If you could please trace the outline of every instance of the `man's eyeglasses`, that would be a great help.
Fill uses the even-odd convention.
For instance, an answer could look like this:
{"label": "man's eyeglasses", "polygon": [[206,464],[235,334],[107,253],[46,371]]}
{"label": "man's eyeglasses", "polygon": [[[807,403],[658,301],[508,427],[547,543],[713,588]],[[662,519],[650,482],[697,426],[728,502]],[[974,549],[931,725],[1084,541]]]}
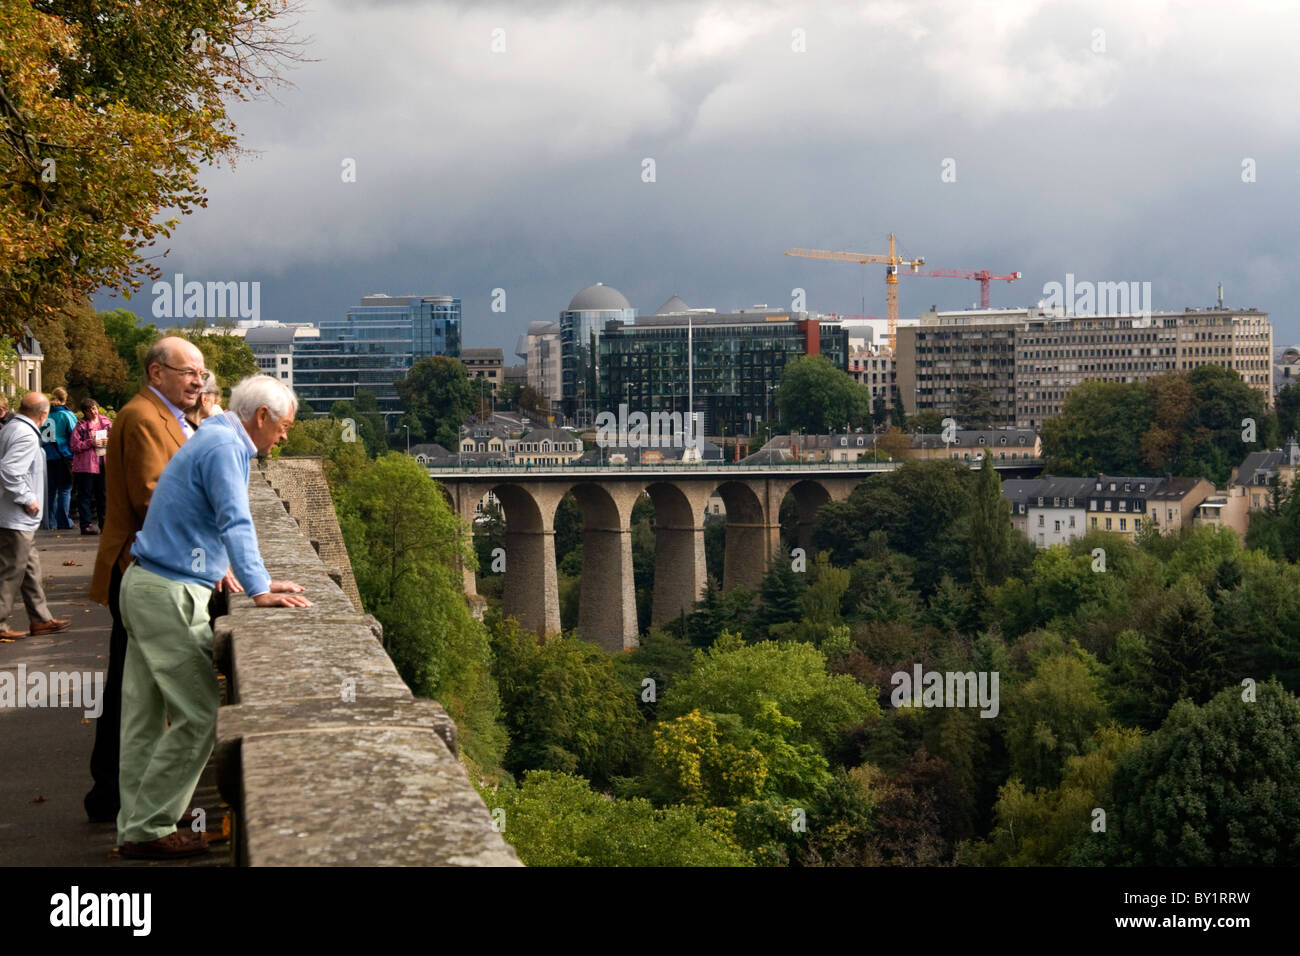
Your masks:
{"label": "man's eyeglasses", "polygon": [[202,380],[206,376],[206,371],[201,369],[183,368],[174,367],[165,362],[162,363],[165,367],[182,375],[182,377]]}

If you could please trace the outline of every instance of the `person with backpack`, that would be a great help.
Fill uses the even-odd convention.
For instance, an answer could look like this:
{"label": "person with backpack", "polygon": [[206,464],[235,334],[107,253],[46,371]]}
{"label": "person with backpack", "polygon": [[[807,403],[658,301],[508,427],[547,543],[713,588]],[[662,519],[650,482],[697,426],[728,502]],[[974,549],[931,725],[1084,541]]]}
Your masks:
{"label": "person with backpack", "polygon": [[51,392],[51,410],[41,430],[41,439],[47,462],[48,499],[49,507],[45,525],[47,529],[69,529],[73,527],[70,510],[73,475],[72,469],[73,457],[70,440],[77,423],[76,416],[66,407],[67,391],[62,387],[56,387]]}

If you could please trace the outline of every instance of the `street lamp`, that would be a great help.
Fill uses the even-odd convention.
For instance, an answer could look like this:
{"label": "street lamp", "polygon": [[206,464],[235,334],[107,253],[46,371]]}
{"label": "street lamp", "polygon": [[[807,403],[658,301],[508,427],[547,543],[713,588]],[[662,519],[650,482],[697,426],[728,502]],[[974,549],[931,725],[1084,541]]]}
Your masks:
{"label": "street lamp", "polygon": [[409,424],[403,426],[406,431],[406,450],[409,457],[410,451]]}

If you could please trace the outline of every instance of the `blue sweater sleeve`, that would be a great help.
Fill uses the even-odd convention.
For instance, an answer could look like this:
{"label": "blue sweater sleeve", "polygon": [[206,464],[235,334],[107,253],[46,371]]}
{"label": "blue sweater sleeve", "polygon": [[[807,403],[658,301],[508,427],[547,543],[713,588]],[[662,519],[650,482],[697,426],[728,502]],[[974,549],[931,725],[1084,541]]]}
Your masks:
{"label": "blue sweater sleeve", "polygon": [[270,577],[262,561],[249,506],[247,484],[249,479],[247,457],[233,444],[223,442],[206,455],[200,466],[200,475],[234,574],[250,596],[270,592]]}

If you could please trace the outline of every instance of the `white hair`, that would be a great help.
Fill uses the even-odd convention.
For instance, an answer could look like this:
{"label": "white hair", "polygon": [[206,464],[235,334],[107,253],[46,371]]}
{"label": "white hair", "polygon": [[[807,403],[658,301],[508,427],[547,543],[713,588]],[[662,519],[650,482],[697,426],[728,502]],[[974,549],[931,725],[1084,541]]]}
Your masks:
{"label": "white hair", "polygon": [[276,421],[280,420],[289,414],[297,414],[298,400],[290,388],[271,376],[259,374],[245,378],[232,388],[228,409],[243,421],[254,419],[258,409],[265,406]]}

